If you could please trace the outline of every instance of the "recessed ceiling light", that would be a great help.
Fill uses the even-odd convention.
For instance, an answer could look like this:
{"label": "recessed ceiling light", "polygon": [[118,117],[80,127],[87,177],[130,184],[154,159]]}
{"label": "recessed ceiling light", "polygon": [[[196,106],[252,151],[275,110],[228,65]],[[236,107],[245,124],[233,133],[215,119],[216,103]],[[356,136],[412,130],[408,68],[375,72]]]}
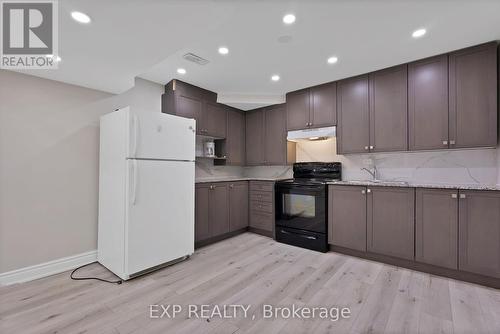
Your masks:
{"label": "recessed ceiling light", "polygon": [[78,22],[86,24],[91,22],[91,20],[89,16],[88,15],[81,12],[76,11],[72,11],[71,14],[72,18]]}
{"label": "recessed ceiling light", "polygon": [[418,29],[413,32],[412,35],[413,38],[418,38],[424,36],[426,33],[426,29],[422,28],[420,29]]}
{"label": "recessed ceiling light", "polygon": [[330,56],[327,60],[327,61],[329,64],[333,64],[337,63],[338,59],[337,57],[333,56],[331,58]]}
{"label": "recessed ceiling light", "polygon": [[177,71],[177,73],[182,75],[186,74],[186,70],[183,68],[178,68]]}
{"label": "recessed ceiling light", "polygon": [[271,80],[274,81],[278,81],[280,80],[280,76],[276,74],[274,75],[272,75]]}
{"label": "recessed ceiling light", "polygon": [[223,55],[229,54],[228,53],[229,51],[227,47],[219,47],[218,52]]}
{"label": "recessed ceiling light", "polygon": [[291,14],[286,14],[283,18],[283,22],[286,24],[290,24],[294,23],[296,19],[295,15]]}

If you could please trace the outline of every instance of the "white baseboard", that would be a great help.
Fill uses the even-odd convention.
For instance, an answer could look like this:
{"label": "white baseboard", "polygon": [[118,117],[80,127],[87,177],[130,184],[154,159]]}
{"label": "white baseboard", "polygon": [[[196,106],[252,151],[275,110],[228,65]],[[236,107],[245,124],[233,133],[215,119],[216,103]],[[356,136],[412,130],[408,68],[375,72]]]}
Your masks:
{"label": "white baseboard", "polygon": [[0,286],[2,286],[25,282],[44,277],[56,274],[73,269],[80,266],[97,261],[97,250],[87,252],[43,263],[23,268],[3,273],[0,273]]}

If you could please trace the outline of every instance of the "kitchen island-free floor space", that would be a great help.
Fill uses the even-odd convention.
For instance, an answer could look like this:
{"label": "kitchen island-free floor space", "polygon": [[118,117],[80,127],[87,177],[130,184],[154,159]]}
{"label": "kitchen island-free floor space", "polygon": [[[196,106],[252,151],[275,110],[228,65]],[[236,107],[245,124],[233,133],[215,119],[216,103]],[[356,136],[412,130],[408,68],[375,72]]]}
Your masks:
{"label": "kitchen island-free floor space", "polygon": [[[404,333],[500,333],[500,291],[476,285],[330,252],[324,254],[278,243],[269,238],[250,233],[240,235],[197,250],[189,260],[119,285],[108,284],[96,281],[71,281],[68,272],[26,283],[0,288],[0,333],[244,333]],[[350,318],[333,321],[326,319],[262,319],[263,304],[289,308],[294,306],[350,308]],[[209,319],[188,318],[188,304],[199,305],[197,314],[202,317],[200,305],[209,304],[212,311],[215,306],[232,305],[251,305],[246,319],[240,310],[236,318],[223,319],[216,317]],[[150,318],[150,304],[181,305],[182,311],[173,318]],[[100,265],[94,264],[78,272],[79,276],[92,275],[110,279],[115,278]],[[153,315],[158,317],[163,313],[162,309],[153,307]],[[227,309],[227,317],[232,315],[231,309]]]}

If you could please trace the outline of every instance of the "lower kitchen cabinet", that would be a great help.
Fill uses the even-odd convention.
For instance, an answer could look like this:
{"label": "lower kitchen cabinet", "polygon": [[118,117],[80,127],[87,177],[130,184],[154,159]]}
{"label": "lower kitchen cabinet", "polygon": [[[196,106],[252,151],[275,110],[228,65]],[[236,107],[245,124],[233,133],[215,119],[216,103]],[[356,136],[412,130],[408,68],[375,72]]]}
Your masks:
{"label": "lower kitchen cabinet", "polygon": [[210,236],[212,237],[220,235],[229,232],[229,221],[228,198],[228,184],[223,182],[212,184],[209,189],[209,218]]}
{"label": "lower kitchen cabinet", "polygon": [[366,224],[367,220],[366,201],[366,187],[362,186],[329,186],[328,201],[328,240],[329,244],[348,248],[361,251],[366,251]]}
{"label": "lower kitchen cabinet", "polygon": [[227,182],[197,183],[195,187],[195,241],[198,242],[222,236],[230,232],[241,230],[248,227],[248,198],[249,194],[247,181],[240,181],[238,182]]}
{"label": "lower kitchen cabinet", "polygon": [[410,260],[414,259],[414,210],[415,190],[411,188],[387,187],[367,187],[367,250],[371,252]]}
{"label": "lower kitchen cabinet", "polygon": [[458,245],[458,191],[453,189],[423,189],[416,189],[416,226],[415,245],[416,249],[415,260],[419,262],[452,269],[457,269]]}
{"label": "lower kitchen cabinet", "polygon": [[248,201],[249,197],[248,188],[248,182],[244,181],[245,182],[235,182],[229,184],[229,214],[230,230],[231,232],[243,229],[248,227]]}
{"label": "lower kitchen cabinet", "polygon": [[459,269],[465,271],[500,278],[500,192],[492,191],[460,191],[459,198]]}

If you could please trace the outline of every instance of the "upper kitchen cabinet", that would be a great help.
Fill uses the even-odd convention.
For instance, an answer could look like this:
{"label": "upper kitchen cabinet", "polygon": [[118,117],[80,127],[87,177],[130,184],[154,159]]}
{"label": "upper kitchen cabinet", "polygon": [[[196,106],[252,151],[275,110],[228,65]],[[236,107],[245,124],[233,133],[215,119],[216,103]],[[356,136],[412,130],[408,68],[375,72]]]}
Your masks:
{"label": "upper kitchen cabinet", "polygon": [[202,125],[203,125],[206,132],[205,135],[209,135],[215,137],[222,138],[226,138],[227,118],[227,107],[223,104],[208,102],[206,102],[206,107],[204,112]]}
{"label": "upper kitchen cabinet", "polygon": [[309,88],[297,91],[286,94],[287,121],[287,130],[296,130],[305,129],[309,127],[310,117],[310,89]]}
{"label": "upper kitchen cabinet", "polygon": [[407,138],[407,69],[407,65],[401,65],[369,74],[369,92],[370,102],[369,106],[370,114],[370,140],[369,151],[374,152],[404,151],[408,149]]}
{"label": "upper kitchen cabinet", "polygon": [[265,112],[265,126],[264,149],[264,153],[265,163],[271,165],[287,165],[287,152],[286,129],[286,110],[284,104],[264,108]]}
{"label": "upper kitchen cabinet", "polygon": [[343,80],[337,83],[337,114],[338,118],[337,141],[337,152],[340,154],[353,153],[364,153],[369,152],[369,132],[370,128],[369,121],[369,81],[367,75],[355,77]]}
{"label": "upper kitchen cabinet", "polygon": [[245,140],[246,148],[246,161],[247,165],[259,165],[264,164],[264,112],[263,108],[259,108],[245,113],[246,123],[246,142]]}
{"label": "upper kitchen cabinet", "polygon": [[165,92],[162,96],[162,112],[177,115],[183,117],[196,119],[196,126],[197,134],[218,138],[225,138],[226,134],[226,110],[224,105],[216,103],[217,95],[213,92],[188,84],[178,80],[171,80],[165,87]]}
{"label": "upper kitchen cabinet", "polygon": [[409,126],[409,150],[420,150],[441,149],[449,147],[448,118],[448,55],[443,55],[434,57],[411,63],[408,66],[408,104]]}
{"label": "upper kitchen cabinet", "polygon": [[235,165],[240,166],[245,164],[245,132],[245,114],[242,112],[236,109],[228,107],[227,116],[227,130],[226,141],[225,145],[226,165]]}
{"label": "upper kitchen cabinet", "polygon": [[284,104],[261,108],[246,112],[246,159],[247,165],[285,165],[293,161],[295,157],[295,145],[286,141],[286,109]]}
{"label": "upper kitchen cabinet", "polygon": [[474,273],[500,278],[500,192],[492,191],[460,191],[459,202],[459,269]]}
{"label": "upper kitchen cabinet", "polygon": [[497,100],[498,91],[497,82],[497,43],[493,42],[457,51],[449,55],[449,74],[450,148],[457,148],[497,146],[497,117],[498,113]]}
{"label": "upper kitchen cabinet", "polygon": [[333,82],[293,92],[287,94],[286,100],[287,116],[287,130],[296,130],[321,127],[333,126],[337,124],[336,97],[336,83]]}

